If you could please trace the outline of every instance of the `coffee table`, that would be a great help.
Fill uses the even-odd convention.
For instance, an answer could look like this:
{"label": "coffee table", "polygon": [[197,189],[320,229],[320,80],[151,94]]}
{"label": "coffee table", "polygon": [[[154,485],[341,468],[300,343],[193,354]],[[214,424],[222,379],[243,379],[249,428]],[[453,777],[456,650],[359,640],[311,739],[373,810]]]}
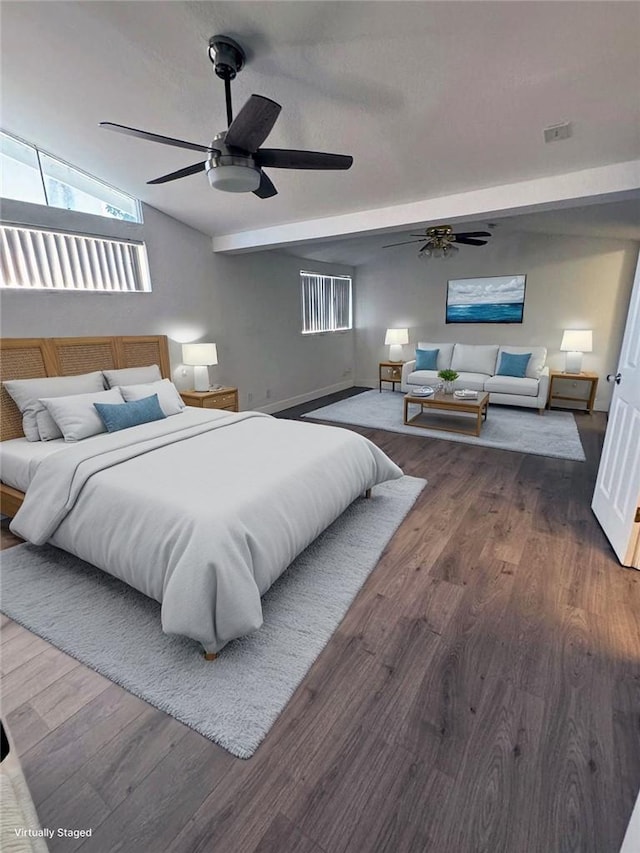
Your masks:
{"label": "coffee table", "polygon": [[[429,397],[414,396],[410,392],[404,396],[404,424],[422,428],[454,432],[462,434],[479,436],[482,424],[486,419],[490,393],[479,391],[477,399],[465,399],[457,398],[452,394],[446,394],[442,392],[436,392]],[[467,419],[460,419],[471,423],[474,428],[470,430],[449,425],[427,424],[419,422],[425,408],[446,412],[451,415],[462,414],[476,414],[476,420]],[[420,405],[420,412],[409,419],[409,405]]]}

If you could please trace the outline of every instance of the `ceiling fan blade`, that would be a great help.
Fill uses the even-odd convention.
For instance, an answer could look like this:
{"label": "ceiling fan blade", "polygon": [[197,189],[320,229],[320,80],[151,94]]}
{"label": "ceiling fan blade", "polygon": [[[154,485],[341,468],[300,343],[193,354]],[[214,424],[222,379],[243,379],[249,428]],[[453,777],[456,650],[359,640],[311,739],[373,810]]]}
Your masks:
{"label": "ceiling fan blade", "polygon": [[277,195],[278,191],[268,176],[261,170],[261,181],[258,189],[254,190],[253,193],[263,200]]}
{"label": "ceiling fan blade", "polygon": [[490,237],[493,235],[489,232],[483,231],[476,232],[468,232],[460,233],[455,236],[460,237],[473,237],[471,238],[480,237]]}
{"label": "ceiling fan blade", "polygon": [[108,130],[163,144],[176,147],[205,152],[218,151],[210,147],[174,138],[152,133],[142,130],[121,125],[109,122],[100,122],[100,126]]}
{"label": "ceiling fan blade", "polygon": [[479,246],[486,245],[488,241],[464,237],[461,235],[457,235],[453,237],[454,241],[458,243],[469,245]]}
{"label": "ceiling fan blade", "polygon": [[384,245],[382,248],[387,248],[396,246],[403,245],[410,243],[420,242],[424,242],[425,238],[421,238],[423,239],[415,240],[404,241],[397,243]]}
{"label": "ceiling fan blade", "polygon": [[350,168],[353,162],[353,157],[348,155],[284,149],[261,149],[256,154],[255,159],[258,165],[266,167],[289,169],[327,170],[345,170]]}
{"label": "ceiling fan blade", "polygon": [[205,170],[205,162],[200,162],[149,181],[146,183],[151,185],[164,183],[192,175]]}
{"label": "ceiling fan blade", "polygon": [[277,119],[282,107],[274,101],[268,98],[254,94],[253,93],[236,116],[227,131],[224,142],[228,146],[235,147],[254,154],[270,133]]}

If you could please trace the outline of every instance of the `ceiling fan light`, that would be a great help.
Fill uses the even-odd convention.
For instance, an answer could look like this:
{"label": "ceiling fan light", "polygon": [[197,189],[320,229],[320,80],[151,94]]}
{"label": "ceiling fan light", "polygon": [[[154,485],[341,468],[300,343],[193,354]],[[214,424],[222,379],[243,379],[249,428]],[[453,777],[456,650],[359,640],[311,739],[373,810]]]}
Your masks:
{"label": "ceiling fan light", "polygon": [[248,166],[236,165],[220,165],[208,170],[208,179],[211,186],[216,189],[228,192],[252,192],[260,187],[260,175],[258,171]]}

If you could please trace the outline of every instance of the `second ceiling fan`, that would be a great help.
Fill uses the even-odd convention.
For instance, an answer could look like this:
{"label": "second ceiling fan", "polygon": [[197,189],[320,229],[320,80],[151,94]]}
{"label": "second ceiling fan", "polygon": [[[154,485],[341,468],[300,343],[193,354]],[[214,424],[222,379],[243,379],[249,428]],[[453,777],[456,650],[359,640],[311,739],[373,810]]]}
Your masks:
{"label": "second ceiling fan", "polygon": [[453,228],[447,225],[441,225],[428,228],[423,234],[411,234],[411,238],[418,238],[387,245],[382,248],[386,248],[413,243],[422,242],[425,244],[420,249],[418,255],[423,258],[436,257],[448,257],[457,252],[458,248],[455,243],[474,246],[486,245],[488,241],[480,238],[492,236],[490,232],[484,231],[454,233]]}
{"label": "second ceiling fan", "polygon": [[161,184],[206,171],[211,187],[230,192],[251,192],[263,199],[276,196],[277,190],[262,168],[318,170],[347,170],[353,164],[353,156],[302,150],[260,148],[272,130],[282,108],[273,100],[256,94],[252,95],[233,119],[230,83],[244,66],[246,58],[242,47],[230,37],[219,35],[209,39],[209,57],[214,65],[216,75],[224,81],[228,129],[217,134],[208,146],[109,122],[100,122],[105,129],[170,146],[198,151],[207,155],[205,159],[150,181],[149,184]]}

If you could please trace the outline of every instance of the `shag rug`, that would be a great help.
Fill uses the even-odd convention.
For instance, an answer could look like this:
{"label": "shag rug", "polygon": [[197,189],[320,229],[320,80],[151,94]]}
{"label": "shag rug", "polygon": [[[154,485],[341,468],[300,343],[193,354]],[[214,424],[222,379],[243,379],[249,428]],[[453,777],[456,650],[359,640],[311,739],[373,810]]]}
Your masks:
{"label": "shag rug", "polygon": [[[403,394],[398,392],[370,390],[306,413],[303,417],[335,423],[342,423],[363,426],[428,438],[434,438],[570,460],[586,461],[573,413],[549,409],[541,417],[537,411],[499,405],[489,406],[487,419],[478,437],[432,429],[403,425]],[[458,415],[451,417],[442,412],[429,411],[425,409],[425,417],[433,424],[439,422],[459,427],[462,416],[475,420],[475,416]],[[409,408],[409,418],[418,413],[417,405]]]}
{"label": "shag rug", "polygon": [[2,552],[2,612],[78,660],[242,758],[250,758],[311,666],[327,643],[392,536],[424,488],[426,480],[406,476],[373,488],[371,499],[358,499],[313,543],[293,563],[263,598],[264,623],[261,629],[226,646],[215,662],[205,662],[198,644],[186,638],[164,635],[160,622],[160,605],[113,577],[52,546],[20,545]]}

